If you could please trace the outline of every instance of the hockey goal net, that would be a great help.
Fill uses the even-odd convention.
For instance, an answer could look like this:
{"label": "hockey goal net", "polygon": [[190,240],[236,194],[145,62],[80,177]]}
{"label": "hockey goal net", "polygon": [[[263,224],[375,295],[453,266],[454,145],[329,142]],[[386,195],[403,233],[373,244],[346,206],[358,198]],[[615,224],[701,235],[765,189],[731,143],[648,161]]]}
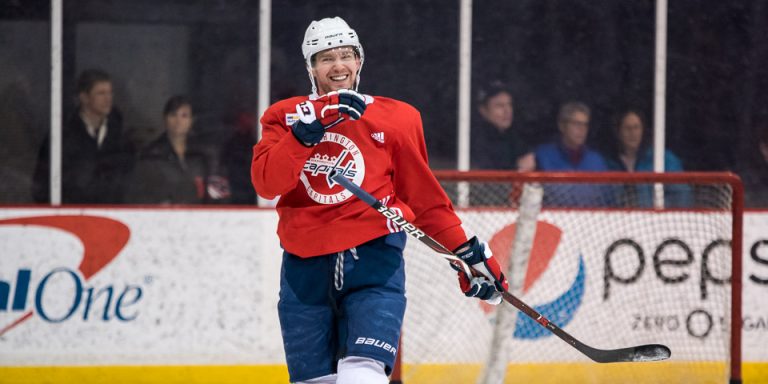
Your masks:
{"label": "hockey goal net", "polygon": [[406,257],[408,307],[406,313],[398,367],[392,380],[413,383],[722,383],[740,381],[741,255],[742,194],[740,180],[730,173],[564,173],[435,172],[461,218],[466,232],[487,241],[509,279],[511,292],[578,339],[596,348],[609,349],[656,343],[669,345],[673,356],[665,362],[596,364],[506,303],[494,308],[476,300],[467,300],[458,289],[453,269],[430,249],[417,241],[409,241]]}

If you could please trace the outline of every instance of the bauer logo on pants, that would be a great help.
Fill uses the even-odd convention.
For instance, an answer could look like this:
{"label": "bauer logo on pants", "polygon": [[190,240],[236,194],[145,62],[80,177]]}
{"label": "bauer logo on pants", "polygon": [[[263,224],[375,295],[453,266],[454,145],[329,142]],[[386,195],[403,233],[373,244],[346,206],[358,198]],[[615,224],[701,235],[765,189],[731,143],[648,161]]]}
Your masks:
{"label": "bauer logo on pants", "polygon": [[362,337],[358,337],[355,342],[355,344],[360,345],[370,345],[376,347],[381,348],[388,352],[389,352],[393,355],[396,355],[396,348],[389,344],[385,342],[378,339]]}

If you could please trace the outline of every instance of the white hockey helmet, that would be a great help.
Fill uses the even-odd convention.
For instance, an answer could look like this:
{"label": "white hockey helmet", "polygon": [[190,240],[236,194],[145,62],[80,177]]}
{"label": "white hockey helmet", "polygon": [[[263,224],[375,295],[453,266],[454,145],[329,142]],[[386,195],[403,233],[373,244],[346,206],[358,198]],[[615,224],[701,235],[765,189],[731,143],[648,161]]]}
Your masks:
{"label": "white hockey helmet", "polygon": [[321,51],[333,48],[345,46],[352,46],[359,55],[360,59],[360,67],[356,75],[355,90],[358,88],[360,81],[360,74],[364,60],[364,52],[359,40],[356,32],[340,17],[333,17],[311,22],[305,33],[302,51],[306,64],[312,86],[313,93],[317,93],[316,83],[312,71],[312,57],[317,53]]}

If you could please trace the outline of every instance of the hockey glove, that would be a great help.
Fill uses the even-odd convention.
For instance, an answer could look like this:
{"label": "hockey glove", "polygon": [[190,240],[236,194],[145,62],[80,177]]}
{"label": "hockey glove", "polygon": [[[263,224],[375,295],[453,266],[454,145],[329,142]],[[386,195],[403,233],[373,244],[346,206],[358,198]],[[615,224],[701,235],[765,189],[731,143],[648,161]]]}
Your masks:
{"label": "hockey glove", "polygon": [[[327,108],[333,108],[333,106],[338,104],[338,109],[340,113],[350,117],[350,119],[357,120],[361,118],[366,108],[366,104],[363,96],[355,91],[346,89],[342,89],[342,90],[331,92],[325,95],[331,99]],[[335,104],[334,101],[338,101]]]}
{"label": "hockey glove", "polygon": [[325,96],[314,101],[310,100],[305,101],[296,105],[296,111],[300,119],[292,125],[292,131],[294,136],[304,145],[308,147],[316,145],[321,141],[326,129],[328,129],[342,122],[344,118],[339,112],[338,106],[331,108],[330,99]]}
{"label": "hockey glove", "polygon": [[[500,267],[486,243],[478,241],[477,237],[473,237],[454,251],[456,255],[473,268],[480,273],[480,276],[467,276],[463,270],[458,270],[458,276],[461,289],[467,297],[476,297],[483,300],[493,305],[498,305],[502,300],[501,292],[508,290],[508,283],[506,278],[502,272]],[[458,267],[451,265],[456,269]]]}

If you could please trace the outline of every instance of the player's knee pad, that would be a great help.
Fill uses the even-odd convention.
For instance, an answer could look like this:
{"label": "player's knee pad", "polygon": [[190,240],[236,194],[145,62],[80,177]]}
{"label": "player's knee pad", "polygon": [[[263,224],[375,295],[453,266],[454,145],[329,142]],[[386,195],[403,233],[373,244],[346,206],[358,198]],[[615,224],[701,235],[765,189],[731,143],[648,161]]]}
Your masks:
{"label": "player's knee pad", "polygon": [[385,372],[385,363],[366,357],[350,356],[344,358],[339,361],[338,366],[337,384],[388,384],[389,380]]}
{"label": "player's knee pad", "polygon": [[294,383],[295,384],[333,384],[337,383],[337,375],[335,374],[329,374],[331,375],[327,375],[315,378]]}

